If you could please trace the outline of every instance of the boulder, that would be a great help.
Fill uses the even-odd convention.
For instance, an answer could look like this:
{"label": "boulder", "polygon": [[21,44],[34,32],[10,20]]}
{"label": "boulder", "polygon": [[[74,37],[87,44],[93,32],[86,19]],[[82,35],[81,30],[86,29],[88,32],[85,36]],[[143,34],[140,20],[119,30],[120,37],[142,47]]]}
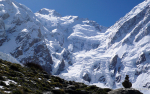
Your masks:
{"label": "boulder", "polygon": [[67,89],[71,89],[74,90],[77,88],[73,85],[69,85],[68,87],[67,85]]}
{"label": "boulder", "polygon": [[124,81],[122,84],[124,87],[125,88],[131,88],[132,86],[132,84],[129,80],[129,76],[127,74]]}

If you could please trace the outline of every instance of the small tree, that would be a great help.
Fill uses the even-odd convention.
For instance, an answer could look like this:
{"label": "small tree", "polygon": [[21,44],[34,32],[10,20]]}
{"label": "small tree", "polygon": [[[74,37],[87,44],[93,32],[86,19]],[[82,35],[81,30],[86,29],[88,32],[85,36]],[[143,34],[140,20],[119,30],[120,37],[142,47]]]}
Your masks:
{"label": "small tree", "polygon": [[28,67],[37,69],[43,71],[44,71],[44,70],[41,65],[31,62],[26,62],[28,63],[23,64]]}

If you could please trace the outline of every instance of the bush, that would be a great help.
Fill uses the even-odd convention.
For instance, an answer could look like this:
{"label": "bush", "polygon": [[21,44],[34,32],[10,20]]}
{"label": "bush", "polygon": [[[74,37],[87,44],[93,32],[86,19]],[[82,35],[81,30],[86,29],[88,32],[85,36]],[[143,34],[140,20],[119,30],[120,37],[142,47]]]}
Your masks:
{"label": "bush", "polygon": [[6,86],[6,84],[5,83],[1,81],[0,84],[2,86]]}
{"label": "bush", "polygon": [[63,89],[59,89],[57,90],[53,90],[51,91],[55,94],[65,94],[65,91]]}
{"label": "bush", "polygon": [[14,64],[10,65],[10,67],[11,69],[16,71],[20,71],[20,69],[21,65],[17,64]]}
{"label": "bush", "polygon": [[31,92],[31,90],[27,87],[23,87],[23,90],[26,92]]}
{"label": "bush", "polygon": [[0,63],[4,62],[2,61],[4,60],[0,59]]}
{"label": "bush", "polygon": [[0,74],[0,80],[5,80],[4,77],[3,78]]}
{"label": "bush", "polygon": [[23,91],[19,90],[16,90],[12,91],[12,94],[23,94]]}
{"label": "bush", "polygon": [[23,64],[28,67],[37,69],[43,71],[44,71],[42,67],[43,66],[41,66],[38,64],[31,62],[26,62],[28,63]]}

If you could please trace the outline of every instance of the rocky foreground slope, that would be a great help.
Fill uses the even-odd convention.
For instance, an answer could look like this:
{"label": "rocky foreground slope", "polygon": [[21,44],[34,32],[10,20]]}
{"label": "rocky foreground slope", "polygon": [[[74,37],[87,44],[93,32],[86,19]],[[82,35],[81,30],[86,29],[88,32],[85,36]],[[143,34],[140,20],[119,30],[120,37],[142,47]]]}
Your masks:
{"label": "rocky foreground slope", "polygon": [[108,88],[104,88],[96,87],[95,85],[91,85],[89,86],[83,83],[76,82],[72,81],[67,81],[56,76],[49,75],[47,72],[45,72],[41,66],[34,63],[26,63],[25,65],[21,65],[16,63],[13,63],[0,59],[0,94],[143,94],[139,92],[139,91],[132,88],[122,88],[115,90],[110,89]]}
{"label": "rocky foreground slope", "polygon": [[44,71],[38,65],[34,66],[22,66],[19,64],[8,62],[0,59],[0,94],[38,94],[108,94],[106,93],[112,89],[106,88],[105,89],[94,86],[89,86],[82,83],[78,83],[73,81],[67,81],[56,76],[54,76],[47,74],[48,73]]}

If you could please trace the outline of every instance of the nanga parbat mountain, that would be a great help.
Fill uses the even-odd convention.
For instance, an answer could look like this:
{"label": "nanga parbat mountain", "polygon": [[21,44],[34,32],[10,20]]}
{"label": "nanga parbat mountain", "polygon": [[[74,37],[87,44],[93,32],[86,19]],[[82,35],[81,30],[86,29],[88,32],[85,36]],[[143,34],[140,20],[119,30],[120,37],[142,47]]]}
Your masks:
{"label": "nanga parbat mountain", "polygon": [[47,72],[53,75],[57,75],[67,80],[72,80],[82,82],[89,84],[96,84],[97,86],[104,87],[118,88],[122,87],[121,83],[124,81],[125,75],[129,75],[129,76],[134,88],[143,88],[143,90],[149,88],[150,84],[150,78],[149,74],[150,68],[150,31],[150,0],[146,0],[133,8],[133,9],[118,21],[112,26],[108,28],[100,25],[94,21],[89,20],[85,18],[80,18],[77,16],[62,16],[54,10],[44,8],[35,13],[33,13],[30,9],[23,5],[18,3],[13,0],[0,0],[0,51],[7,54],[11,55],[21,63],[32,62],[40,64]]}

